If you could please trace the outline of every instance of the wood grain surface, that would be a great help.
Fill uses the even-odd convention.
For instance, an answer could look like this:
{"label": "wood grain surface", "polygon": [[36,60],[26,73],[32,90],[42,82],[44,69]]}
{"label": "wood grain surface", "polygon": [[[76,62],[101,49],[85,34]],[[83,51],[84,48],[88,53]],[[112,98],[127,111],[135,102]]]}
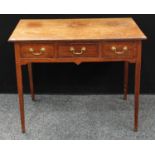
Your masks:
{"label": "wood grain surface", "polygon": [[99,19],[57,19],[52,20],[52,19],[48,20],[40,19],[41,20],[36,19],[32,20],[20,20],[18,24],[13,33],[9,39],[9,41],[44,41],[49,41],[54,40],[52,41],[67,40],[120,40],[134,39],[138,39],[142,40],[147,38],[146,37],[137,25],[132,18],[101,18]]}

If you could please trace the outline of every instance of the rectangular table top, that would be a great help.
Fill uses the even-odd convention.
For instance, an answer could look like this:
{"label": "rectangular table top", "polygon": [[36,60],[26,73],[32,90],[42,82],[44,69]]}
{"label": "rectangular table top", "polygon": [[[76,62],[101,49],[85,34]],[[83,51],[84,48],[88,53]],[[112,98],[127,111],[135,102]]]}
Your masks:
{"label": "rectangular table top", "polygon": [[20,20],[17,26],[9,39],[9,41],[14,41],[12,42],[21,41],[58,41],[63,40],[61,41],[68,40],[66,41],[79,40],[126,40],[135,39],[142,40],[147,38],[137,25],[132,18],[100,18],[98,19],[36,19]]}

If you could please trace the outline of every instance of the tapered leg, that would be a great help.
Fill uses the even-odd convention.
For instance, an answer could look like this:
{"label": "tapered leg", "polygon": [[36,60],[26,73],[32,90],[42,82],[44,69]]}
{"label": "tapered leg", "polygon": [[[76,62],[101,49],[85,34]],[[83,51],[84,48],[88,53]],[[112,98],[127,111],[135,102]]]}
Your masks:
{"label": "tapered leg", "polygon": [[139,101],[140,87],[140,82],[141,68],[141,64],[139,61],[137,64],[136,62],[135,71],[135,115],[134,130],[137,131],[138,131],[138,120],[139,106]]}
{"label": "tapered leg", "polygon": [[33,79],[32,66],[32,64],[28,64],[28,73],[29,77],[30,89],[31,96],[33,101],[35,100],[34,90]]}
{"label": "tapered leg", "polygon": [[22,132],[25,133],[25,119],[24,108],[24,104],[23,91],[23,87],[22,72],[22,67],[20,63],[16,63],[16,71],[17,81],[17,85],[19,100],[19,108],[20,112],[21,124]]}
{"label": "tapered leg", "polygon": [[125,62],[124,67],[124,100],[127,100],[128,90],[128,83],[129,69],[129,63],[127,62]]}

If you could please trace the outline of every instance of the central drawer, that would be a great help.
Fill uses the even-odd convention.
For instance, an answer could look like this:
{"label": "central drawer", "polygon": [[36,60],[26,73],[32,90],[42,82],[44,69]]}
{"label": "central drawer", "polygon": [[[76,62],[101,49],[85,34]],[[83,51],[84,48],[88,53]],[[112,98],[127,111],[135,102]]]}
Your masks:
{"label": "central drawer", "polygon": [[96,43],[60,43],[62,44],[58,44],[58,48],[57,57],[62,58],[66,58],[81,57],[98,57],[99,55],[99,45]]}

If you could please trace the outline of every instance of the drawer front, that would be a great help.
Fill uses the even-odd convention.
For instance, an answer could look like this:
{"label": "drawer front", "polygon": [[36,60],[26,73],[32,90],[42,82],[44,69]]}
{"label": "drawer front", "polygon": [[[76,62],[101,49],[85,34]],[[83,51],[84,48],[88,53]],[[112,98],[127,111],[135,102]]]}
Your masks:
{"label": "drawer front", "polygon": [[21,47],[21,54],[20,52],[21,58],[49,58],[54,57],[54,45],[50,44],[41,44],[37,43],[35,44],[32,43],[28,44],[22,44]]}
{"label": "drawer front", "polygon": [[115,41],[117,42],[112,42],[108,41],[110,42],[104,42],[102,46],[102,57],[115,59],[119,58],[117,59],[131,59],[136,57],[137,46],[135,45],[138,45],[134,42],[123,42]]}
{"label": "drawer front", "polygon": [[98,57],[99,55],[99,45],[96,43],[61,43],[63,44],[59,44],[58,47],[58,55],[56,55],[60,58],[64,58],[79,57]]}

